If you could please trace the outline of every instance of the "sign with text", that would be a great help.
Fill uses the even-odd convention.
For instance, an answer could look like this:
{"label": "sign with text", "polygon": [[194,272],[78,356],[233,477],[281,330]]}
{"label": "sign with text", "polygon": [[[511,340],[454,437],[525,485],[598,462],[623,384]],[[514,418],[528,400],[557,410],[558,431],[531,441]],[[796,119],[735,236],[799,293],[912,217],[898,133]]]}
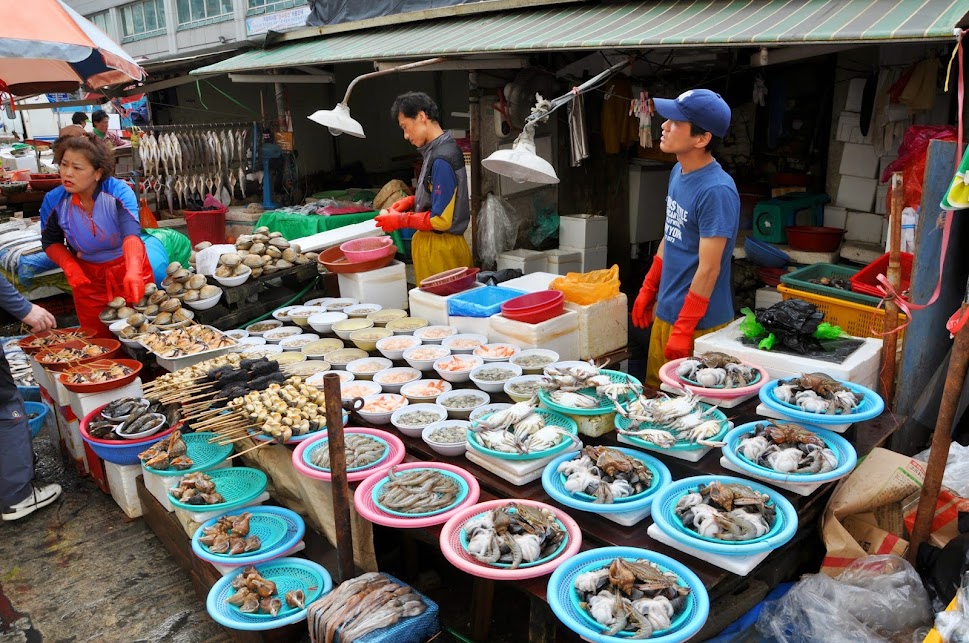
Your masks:
{"label": "sign with text", "polygon": [[307,17],[311,11],[307,6],[246,18],[246,27],[247,35],[263,34],[269,31],[280,31],[305,26]]}

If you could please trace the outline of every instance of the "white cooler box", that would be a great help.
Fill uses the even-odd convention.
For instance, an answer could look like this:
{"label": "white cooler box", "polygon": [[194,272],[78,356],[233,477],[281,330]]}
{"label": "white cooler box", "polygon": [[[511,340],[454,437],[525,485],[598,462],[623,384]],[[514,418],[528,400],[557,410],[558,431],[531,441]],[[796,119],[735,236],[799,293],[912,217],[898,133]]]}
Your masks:
{"label": "white cooler box", "polygon": [[568,310],[561,315],[538,324],[532,324],[510,320],[500,315],[495,315],[490,318],[490,330],[487,334],[491,342],[518,344],[522,349],[543,348],[557,352],[562,360],[575,360],[579,358],[579,313]]}
{"label": "white cooler box", "polygon": [[578,316],[579,359],[589,360],[623,348],[627,345],[628,333],[628,304],[626,295],[621,293],[616,297],[585,306],[568,302],[564,303],[566,310],[577,312]]}
{"label": "white cooler box", "polygon": [[[409,291],[409,313],[411,317],[427,319],[430,325],[449,325],[448,300],[455,295],[445,296],[437,295],[415,288]],[[484,287],[484,284],[474,281],[469,289]]]}
{"label": "white cooler box", "polygon": [[408,305],[408,291],[404,264],[399,261],[395,261],[386,267],[361,273],[339,274],[338,278],[340,297],[354,298],[363,303],[380,304],[383,308],[398,309],[406,309]]}

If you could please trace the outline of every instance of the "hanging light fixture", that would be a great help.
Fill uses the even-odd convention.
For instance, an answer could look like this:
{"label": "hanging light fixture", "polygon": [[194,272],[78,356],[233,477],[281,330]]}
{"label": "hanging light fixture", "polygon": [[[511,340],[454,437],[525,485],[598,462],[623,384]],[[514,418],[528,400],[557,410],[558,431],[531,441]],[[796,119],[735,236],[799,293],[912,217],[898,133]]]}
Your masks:
{"label": "hanging light fixture", "polygon": [[630,63],[628,59],[614,65],[560,97],[548,101],[536,93],[536,103],[527,119],[521,133],[516,139],[511,150],[503,149],[496,150],[486,159],[482,160],[482,165],[487,169],[520,183],[557,184],[559,180],[551,164],[537,154],[535,142],[535,131],[539,123],[547,121],[550,114],[560,107],[570,102],[579,95],[596,87],[615,73]]}
{"label": "hanging light fixture", "polygon": [[350,95],[355,85],[361,80],[391,73],[405,71],[415,68],[443,62],[447,59],[443,57],[438,57],[401,65],[387,69],[383,69],[358,76],[349,84],[342,102],[338,104],[331,110],[319,110],[308,116],[309,119],[328,128],[331,134],[335,136],[345,133],[358,138],[367,138],[360,123],[351,117],[348,103]]}

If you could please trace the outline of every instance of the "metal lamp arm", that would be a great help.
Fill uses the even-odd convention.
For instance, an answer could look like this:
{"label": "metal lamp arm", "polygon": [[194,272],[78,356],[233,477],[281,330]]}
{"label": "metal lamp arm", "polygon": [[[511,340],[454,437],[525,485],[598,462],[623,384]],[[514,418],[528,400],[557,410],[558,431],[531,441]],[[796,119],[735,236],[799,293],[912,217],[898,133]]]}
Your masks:
{"label": "metal lamp arm", "polygon": [[353,89],[358,82],[364,79],[371,78],[392,73],[404,71],[446,61],[446,57],[435,57],[437,58],[428,59],[411,63],[407,63],[393,68],[380,70],[361,75],[352,80],[348,86],[342,104],[348,107],[348,101]]}

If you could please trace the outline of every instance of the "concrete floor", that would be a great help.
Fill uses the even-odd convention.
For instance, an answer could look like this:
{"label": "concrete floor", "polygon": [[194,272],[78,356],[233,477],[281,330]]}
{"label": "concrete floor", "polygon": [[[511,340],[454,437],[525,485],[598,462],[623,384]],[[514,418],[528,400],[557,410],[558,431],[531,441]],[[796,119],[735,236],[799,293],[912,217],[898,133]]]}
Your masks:
{"label": "concrete floor", "polygon": [[54,504],[18,521],[0,523],[0,643],[81,642],[112,642],[221,643],[230,640],[225,631],[208,617],[203,601],[197,599],[189,579],[141,520],[130,521],[107,494],[66,467],[44,431],[33,442],[38,461],[36,478],[61,484],[65,492]]}

